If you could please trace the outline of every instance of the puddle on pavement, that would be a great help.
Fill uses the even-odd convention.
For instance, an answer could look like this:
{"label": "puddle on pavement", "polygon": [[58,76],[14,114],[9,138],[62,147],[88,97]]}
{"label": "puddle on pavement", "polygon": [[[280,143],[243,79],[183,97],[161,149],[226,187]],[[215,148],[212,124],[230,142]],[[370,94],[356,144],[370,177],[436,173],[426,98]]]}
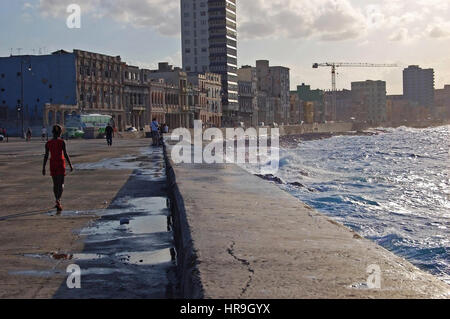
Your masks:
{"label": "puddle on pavement", "polygon": [[[151,194],[165,194],[164,185],[161,181],[166,180],[162,150],[145,149],[140,156],[115,159],[106,159],[99,162],[78,165],[77,169],[129,169],[134,170],[127,183],[119,193],[118,197],[113,201],[108,209],[81,211],[64,211],[59,217],[70,217],[90,215],[99,217],[86,227],[77,231],[83,239],[85,246],[84,251],[79,253],[57,252],[42,254],[24,254],[30,258],[46,258],[54,263],[64,262],[78,264],[82,270],[83,283],[85,288],[83,297],[97,294],[93,293],[103,286],[108,288],[104,290],[104,297],[108,298],[109,294],[116,296],[110,289],[118,289],[124,285],[118,278],[111,281],[111,274],[120,273],[127,277],[127,290],[132,291],[134,286],[141,287],[144,281],[148,286],[148,293],[145,289],[141,294],[166,298],[175,294],[176,280],[174,275],[176,264],[176,254],[173,243],[173,235],[171,231],[171,219],[168,207],[168,198],[164,196],[150,197],[132,197],[138,195],[132,190],[138,187],[140,196],[145,195],[146,190]],[[47,271],[27,270],[12,273],[33,276],[50,276],[64,272],[52,270]],[[56,297],[76,298],[81,296],[72,293],[62,284]],[[55,216],[56,212],[50,211],[48,215]],[[133,187],[128,191],[128,182]],[[124,220],[130,222],[121,225]]]}
{"label": "puddle on pavement", "polygon": [[125,262],[130,264],[139,265],[153,265],[169,263],[173,263],[173,252],[169,249],[164,249],[151,252],[130,252],[126,253],[116,254],[116,257],[120,258],[122,262]]}

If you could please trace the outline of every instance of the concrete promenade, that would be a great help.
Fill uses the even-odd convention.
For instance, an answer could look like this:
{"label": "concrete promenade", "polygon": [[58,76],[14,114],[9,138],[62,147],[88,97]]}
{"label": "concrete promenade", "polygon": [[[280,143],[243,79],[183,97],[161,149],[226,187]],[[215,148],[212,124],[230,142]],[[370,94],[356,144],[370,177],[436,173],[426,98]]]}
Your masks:
{"label": "concrete promenade", "polygon": [[[11,139],[9,143],[0,143],[0,298],[90,298],[165,297],[165,292],[154,291],[165,280],[158,277],[155,281],[154,269],[148,270],[150,266],[145,254],[150,255],[149,251],[153,248],[147,238],[165,237],[147,233],[155,228],[154,224],[144,230],[135,230],[133,219],[144,220],[147,224],[154,220],[163,221],[165,217],[150,216],[148,207],[142,212],[136,209],[140,214],[136,216],[127,211],[121,212],[113,202],[123,198],[164,197],[165,181],[150,181],[140,178],[135,171],[135,160],[119,169],[112,170],[97,168],[78,170],[68,174],[63,199],[63,205],[66,211],[60,216],[55,216],[51,177],[42,177],[42,162],[44,151],[44,143],[37,139],[29,143],[16,139]],[[152,155],[141,156],[141,149],[151,142],[147,139],[114,139],[113,147],[109,148],[104,140],[76,140],[67,142],[68,153],[76,166],[85,163],[96,163],[108,159],[139,155],[137,164],[142,167],[150,166],[159,171],[164,161]],[[66,269],[67,264],[79,263],[83,267],[92,268],[90,275],[81,279],[85,289],[68,293],[64,289],[67,277]],[[129,282],[124,288],[123,281],[124,275],[119,275],[107,285],[106,276],[96,272],[111,266],[115,265],[118,272],[132,268],[148,274],[147,279],[154,279],[146,288],[142,289],[146,282],[134,273],[127,272],[126,279],[139,278],[139,282]],[[129,229],[115,231],[119,226],[119,219],[124,212],[131,220]],[[90,243],[86,244],[80,230],[92,224],[93,228],[87,228]],[[145,245],[138,246],[138,242],[131,243],[131,247],[126,246],[132,238],[142,239]],[[101,293],[88,288],[90,281],[95,282]],[[103,212],[111,216],[100,218],[96,211]],[[74,254],[74,260],[66,260],[65,255]],[[139,267],[133,265],[133,258],[137,259],[137,264],[145,264]],[[100,260],[99,254],[107,254],[106,258]],[[126,238],[121,243],[115,237]],[[77,253],[83,260],[75,260]],[[166,231],[167,225],[163,223],[161,227]],[[111,230],[107,227],[109,220],[112,226]],[[115,243],[107,247],[108,241]],[[110,208],[117,215],[112,215]],[[93,261],[88,260],[92,254]],[[103,236],[102,231],[108,235]],[[144,165],[138,161],[144,161]]]}
{"label": "concrete promenade", "polygon": [[[181,287],[185,297],[212,298],[449,298],[450,288],[447,284],[424,272],[372,242],[362,238],[356,233],[313,210],[273,184],[251,175],[235,165],[207,165],[173,164],[169,159],[176,182],[173,186],[176,190],[172,196],[179,211],[181,221],[178,225],[178,246],[192,251],[183,251],[178,262],[182,269]],[[367,289],[368,269],[369,265],[378,265],[381,270],[381,289]],[[170,158],[171,145],[166,152]]]}

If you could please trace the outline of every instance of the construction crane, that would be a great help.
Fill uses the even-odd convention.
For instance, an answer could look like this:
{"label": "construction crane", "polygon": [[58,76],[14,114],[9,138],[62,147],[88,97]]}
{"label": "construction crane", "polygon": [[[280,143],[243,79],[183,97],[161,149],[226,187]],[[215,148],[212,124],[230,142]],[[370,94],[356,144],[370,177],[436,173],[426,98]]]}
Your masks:
{"label": "construction crane", "polygon": [[336,115],[337,95],[336,76],[337,72],[337,68],[344,67],[363,67],[367,68],[388,67],[400,67],[395,64],[383,64],[361,63],[329,62],[324,63],[314,63],[313,66],[314,69],[318,69],[320,67],[331,67],[332,81],[332,106],[335,117]]}

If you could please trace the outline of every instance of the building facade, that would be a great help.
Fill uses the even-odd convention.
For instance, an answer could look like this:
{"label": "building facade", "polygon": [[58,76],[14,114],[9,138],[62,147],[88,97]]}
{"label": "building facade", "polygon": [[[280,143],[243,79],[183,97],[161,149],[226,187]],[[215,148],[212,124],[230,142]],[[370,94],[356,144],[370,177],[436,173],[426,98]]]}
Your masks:
{"label": "building facade", "polygon": [[249,66],[244,66],[238,70],[239,101],[239,111],[238,122],[243,123],[247,127],[257,127],[259,122],[258,113],[257,81],[256,69]]}
{"label": "building facade", "polygon": [[435,92],[435,103],[434,118],[437,119],[450,119],[450,85],[445,85],[443,89],[436,89]]}
{"label": "building facade", "polygon": [[198,88],[198,100],[193,99],[198,108],[195,111],[195,120],[202,120],[203,124],[208,127],[221,127],[222,110],[221,87],[221,76],[217,74],[207,72],[203,74],[191,74],[187,77],[189,82],[194,88]]}
{"label": "building facade", "polygon": [[[75,55],[71,53],[55,52],[54,54],[37,56],[28,55],[4,57],[0,57],[0,127],[5,127],[11,136],[23,136],[23,132],[30,127],[34,132],[39,131],[43,127],[46,104],[54,105],[58,104],[73,106],[77,104]],[[46,113],[49,117],[48,121],[52,123],[56,119],[64,118],[69,109],[65,108],[64,111],[53,111]]]}
{"label": "building facade", "polygon": [[115,124],[119,130],[123,130],[126,125],[126,113],[123,102],[124,86],[124,73],[125,65],[121,60],[120,56],[114,57],[102,54],[78,50],[74,50],[75,62],[77,73],[76,79],[77,87],[77,96],[78,106],[81,113],[97,113],[107,115],[111,115]]}
{"label": "building facade", "polygon": [[306,119],[306,112],[305,115],[305,121],[310,124],[314,122],[318,123],[322,123],[326,120],[325,115],[324,91],[319,89],[312,90],[310,86],[303,83],[297,86],[296,92],[303,106],[307,105],[308,109],[308,115]]}
{"label": "building facade", "polygon": [[290,104],[290,72],[289,68],[278,66],[270,66],[268,60],[258,60],[255,67],[257,83],[258,117],[259,122],[264,122],[267,126],[275,123],[279,124],[288,123]]}
{"label": "building facade", "polygon": [[302,103],[297,93],[295,91],[290,93],[290,104],[289,117],[288,124],[291,125],[296,125],[301,124],[303,120],[304,122],[304,117]]}
{"label": "building facade", "polygon": [[202,73],[209,72],[221,75],[222,85],[222,91],[221,93],[224,123],[231,126],[237,115],[239,109],[238,98],[237,63],[237,35],[236,12],[236,0],[230,0],[219,1],[215,0],[181,0],[181,18],[182,50],[183,69],[188,73]]}
{"label": "building facade", "polygon": [[139,130],[144,128],[149,123],[149,118],[147,114],[149,94],[147,85],[142,81],[140,68],[133,66],[123,65],[123,102],[126,118],[126,122],[129,126],[133,126]]}
{"label": "building facade", "polygon": [[434,78],[434,69],[423,69],[416,65],[413,65],[403,70],[403,95],[405,99],[412,102],[416,102],[419,106],[428,107],[432,107],[434,104],[434,85],[435,87]]}
{"label": "building facade", "polygon": [[325,113],[325,121],[349,122],[353,120],[352,105],[352,91],[344,89],[336,92],[336,106],[334,110],[333,105],[333,91],[328,91],[324,93]]}
{"label": "building facade", "polygon": [[356,122],[367,122],[371,124],[378,124],[386,122],[387,118],[386,111],[386,81],[376,81],[366,80],[368,81],[356,82],[352,82],[351,85],[353,113]]}

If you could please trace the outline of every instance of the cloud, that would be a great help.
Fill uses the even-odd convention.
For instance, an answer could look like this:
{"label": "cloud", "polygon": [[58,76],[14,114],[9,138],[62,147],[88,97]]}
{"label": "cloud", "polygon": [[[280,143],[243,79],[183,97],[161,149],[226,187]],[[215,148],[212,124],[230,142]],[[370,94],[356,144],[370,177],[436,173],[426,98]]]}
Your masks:
{"label": "cloud", "polygon": [[274,0],[270,1],[264,0],[253,0],[251,1],[241,1],[238,6],[239,31],[240,37],[245,40],[263,38],[285,38],[296,39],[310,37],[316,37],[324,41],[337,41],[357,38],[365,33],[367,27],[366,20],[362,12],[351,4],[348,0]]}
{"label": "cloud", "polygon": [[439,25],[434,25],[436,26],[431,26],[428,33],[430,37],[435,38],[445,38],[450,37],[450,30]]}
{"label": "cloud", "polygon": [[445,20],[439,18],[435,18],[435,19],[432,23],[427,26],[425,31],[425,35],[433,39],[446,38],[450,37],[450,22],[444,21]]}
{"label": "cloud", "polygon": [[[82,14],[87,14],[95,18],[102,19],[111,19],[116,22],[126,25],[130,25],[137,28],[150,27],[155,29],[158,33],[168,36],[177,36],[180,32],[180,18],[179,1],[175,0],[128,0],[124,1],[118,0],[77,0],[76,3],[81,6]],[[75,1],[71,0],[40,0],[39,5],[40,12],[45,16],[59,17],[65,19],[67,16],[67,6]]]}
{"label": "cloud", "polygon": [[[238,10],[238,31],[240,40],[271,39],[302,39],[309,38],[325,42],[357,39],[363,41],[369,39],[369,34],[377,35],[384,34],[386,41],[400,41],[405,42],[417,40],[421,38],[447,38],[450,31],[447,21],[450,14],[450,0],[307,0],[239,0],[237,4]],[[39,0],[38,5],[31,5],[29,1],[24,4],[24,9],[38,8],[39,12],[45,16],[58,17],[64,20],[68,14],[65,10],[69,4],[76,2],[81,6],[82,14],[99,19],[109,19],[124,26],[131,26],[137,28],[151,28],[160,34],[167,36],[180,36],[180,0]]]}
{"label": "cloud", "polygon": [[408,42],[410,38],[409,36],[409,32],[407,28],[400,28],[392,33],[389,37],[389,40],[393,42]]}

